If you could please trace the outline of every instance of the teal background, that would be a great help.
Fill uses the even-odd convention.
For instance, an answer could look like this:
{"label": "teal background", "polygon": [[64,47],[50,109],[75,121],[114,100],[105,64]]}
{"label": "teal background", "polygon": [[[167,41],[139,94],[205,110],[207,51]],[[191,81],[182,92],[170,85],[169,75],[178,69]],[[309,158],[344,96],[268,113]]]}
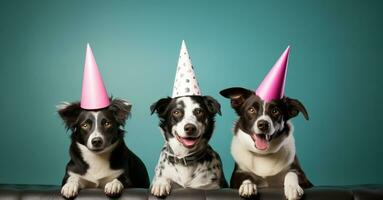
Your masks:
{"label": "teal background", "polygon": [[286,95],[301,100],[307,108],[311,117],[310,121],[305,121],[301,115],[294,119],[297,151],[303,167],[310,179],[317,185],[335,185],[369,183],[383,183],[382,117],[383,109],[382,81],[383,33],[383,1],[348,1],[344,0],[300,1],[110,1],[79,1],[75,0],[57,1],[37,1],[1,0],[0,5],[0,137],[0,183],[39,184],[60,184],[68,158],[69,136],[57,114],[54,106],[63,101],[75,101],[80,99],[83,66],[87,41],[91,44],[109,93],[115,96],[128,99],[133,105],[132,116],[126,127],[128,133],[125,139],[129,147],[143,159],[151,177],[164,139],[157,128],[158,118],[149,114],[149,106],[158,99],[171,94],[177,60],[182,39],[186,40],[203,94],[214,96],[221,104],[223,116],[217,117],[216,130],[211,143],[223,160],[226,178],[230,179],[233,163],[230,153],[231,129],[236,116],[229,106],[229,102],[217,93],[222,89],[234,86],[256,88],[270,68],[288,45],[292,48],[286,87]]}

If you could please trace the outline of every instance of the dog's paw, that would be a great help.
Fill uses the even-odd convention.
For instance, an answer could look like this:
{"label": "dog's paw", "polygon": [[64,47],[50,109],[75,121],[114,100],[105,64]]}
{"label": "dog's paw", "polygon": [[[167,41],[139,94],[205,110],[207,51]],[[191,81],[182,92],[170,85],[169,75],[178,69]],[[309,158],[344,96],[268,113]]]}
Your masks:
{"label": "dog's paw", "polygon": [[302,188],[297,184],[293,184],[295,185],[285,185],[284,187],[284,191],[285,195],[288,200],[297,200],[301,198],[304,192]]}
{"label": "dog's paw", "polygon": [[110,197],[116,197],[120,196],[122,191],[123,191],[124,187],[122,183],[119,180],[115,179],[114,180],[110,182],[105,185],[104,190],[105,194]]}
{"label": "dog's paw", "polygon": [[288,200],[297,200],[301,198],[304,192],[302,188],[299,185],[298,177],[296,173],[292,172],[288,172],[285,177],[284,186],[284,191],[285,195]]}
{"label": "dog's paw", "polygon": [[152,185],[151,190],[151,194],[152,194],[157,197],[164,197],[169,195],[171,190],[171,186],[169,182],[167,181],[157,181]]}
{"label": "dog's paw", "polygon": [[254,184],[249,180],[244,180],[239,188],[239,195],[242,197],[247,198],[253,196],[257,194],[257,188],[256,184]]}
{"label": "dog's paw", "polygon": [[79,184],[76,182],[68,182],[62,187],[61,191],[61,195],[64,197],[68,199],[73,198],[77,196],[79,191]]}

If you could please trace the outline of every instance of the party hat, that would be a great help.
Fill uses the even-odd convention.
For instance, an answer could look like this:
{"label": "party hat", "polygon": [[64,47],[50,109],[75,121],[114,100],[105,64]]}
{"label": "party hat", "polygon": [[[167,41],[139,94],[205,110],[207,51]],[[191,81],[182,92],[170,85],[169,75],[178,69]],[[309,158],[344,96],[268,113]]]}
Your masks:
{"label": "party hat", "polygon": [[179,58],[177,66],[177,71],[176,73],[172,96],[173,98],[183,96],[191,96],[196,95],[200,96],[201,94],[198,82],[196,78],[194,70],[188,51],[184,39],[181,46]]}
{"label": "party hat", "polygon": [[286,49],[264,79],[258,88],[257,87],[256,93],[259,97],[265,101],[270,101],[280,99],[284,97],[285,79],[286,79],[287,71],[288,58],[290,50],[290,49],[289,45]]}
{"label": "party hat", "polygon": [[82,87],[81,108],[88,109],[99,109],[104,108],[110,105],[110,101],[105,87],[95,59],[91,48],[89,44],[87,44],[87,48],[84,69]]}

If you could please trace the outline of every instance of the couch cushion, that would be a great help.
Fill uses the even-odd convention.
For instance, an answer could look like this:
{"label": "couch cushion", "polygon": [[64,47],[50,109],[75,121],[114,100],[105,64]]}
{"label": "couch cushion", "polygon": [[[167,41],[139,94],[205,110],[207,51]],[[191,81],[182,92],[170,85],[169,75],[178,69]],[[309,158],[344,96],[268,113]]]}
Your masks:
{"label": "couch cushion", "polygon": [[[335,200],[383,200],[383,185],[359,185],[355,186],[335,186],[331,187],[323,186],[317,186],[306,190],[302,200],[319,200],[323,199],[330,200],[334,199]],[[42,200],[47,199],[51,200],[58,199],[63,199],[60,195],[60,186],[24,185],[0,185],[0,199],[15,200]],[[202,190],[186,189],[173,189],[171,195],[165,199],[174,200],[241,200],[237,190],[230,189],[210,190],[206,191]],[[142,200],[147,199],[156,200],[157,198],[149,194],[147,189],[132,188],[130,189],[125,189],[123,195],[118,199],[125,200]],[[283,189],[269,188],[259,190],[256,200],[278,200],[285,199]],[[76,199],[81,200],[88,200],[107,199],[102,190],[100,189],[83,189]]]}
{"label": "couch cushion", "polygon": [[[28,200],[42,200],[46,199],[53,200],[58,199],[62,200],[63,199],[60,194],[61,187],[57,186],[51,186],[29,185],[0,185],[0,199],[7,199],[11,200],[15,199]],[[120,199],[123,200],[148,200],[148,193],[147,189],[135,188],[131,188],[129,189],[125,189]],[[102,189],[82,189],[76,199],[79,200],[88,200],[107,199]]]}

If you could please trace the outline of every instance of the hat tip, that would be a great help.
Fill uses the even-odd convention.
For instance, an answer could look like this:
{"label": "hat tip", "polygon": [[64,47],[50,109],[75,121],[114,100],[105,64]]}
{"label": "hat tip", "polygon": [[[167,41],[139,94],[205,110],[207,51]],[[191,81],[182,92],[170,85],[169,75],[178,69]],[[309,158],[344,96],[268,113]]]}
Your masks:
{"label": "hat tip", "polygon": [[87,51],[91,50],[90,44],[88,42],[87,45]]}
{"label": "hat tip", "polygon": [[182,42],[181,46],[186,47],[186,43],[185,40],[182,40]]}
{"label": "hat tip", "polygon": [[292,46],[288,45],[285,51],[289,52],[291,47]]}

